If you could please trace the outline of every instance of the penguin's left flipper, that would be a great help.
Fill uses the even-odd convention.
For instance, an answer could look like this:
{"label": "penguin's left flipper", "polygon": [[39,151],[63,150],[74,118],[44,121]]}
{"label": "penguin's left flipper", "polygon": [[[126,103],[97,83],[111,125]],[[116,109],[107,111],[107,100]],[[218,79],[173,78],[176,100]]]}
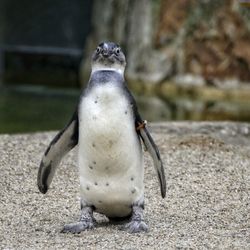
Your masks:
{"label": "penguin's left flipper", "polygon": [[40,165],[37,178],[37,184],[40,191],[45,194],[47,191],[51,182],[57,167],[60,163],[64,155],[70,151],[74,147],[78,144],[78,115],[76,111],[72,118],[66,127],[56,135],[45,152]]}
{"label": "penguin's left flipper", "polygon": [[137,125],[136,129],[142,140],[143,141],[146,148],[151,156],[153,160],[155,169],[157,173],[157,175],[160,185],[161,190],[161,194],[163,198],[166,196],[166,182],[163,164],[162,162],[158,148],[155,143],[149,132],[146,127],[146,122],[141,120],[137,121]]}

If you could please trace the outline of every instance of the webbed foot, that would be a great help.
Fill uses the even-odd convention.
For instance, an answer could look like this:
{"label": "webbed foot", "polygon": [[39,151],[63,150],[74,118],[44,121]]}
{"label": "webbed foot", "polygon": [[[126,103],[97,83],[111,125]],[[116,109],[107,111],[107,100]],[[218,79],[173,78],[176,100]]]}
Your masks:
{"label": "webbed foot", "polygon": [[85,230],[92,229],[93,229],[96,223],[96,222],[93,216],[93,208],[88,206],[86,207],[82,207],[81,212],[81,216],[79,222],[67,224],[64,227],[61,232],[64,233],[79,233]]}
{"label": "webbed foot", "polygon": [[143,213],[144,205],[142,202],[140,205],[140,203],[132,206],[132,214],[131,219],[129,223],[125,224],[124,229],[125,230],[130,233],[146,232],[148,231],[148,227],[146,223],[144,222],[144,218]]}

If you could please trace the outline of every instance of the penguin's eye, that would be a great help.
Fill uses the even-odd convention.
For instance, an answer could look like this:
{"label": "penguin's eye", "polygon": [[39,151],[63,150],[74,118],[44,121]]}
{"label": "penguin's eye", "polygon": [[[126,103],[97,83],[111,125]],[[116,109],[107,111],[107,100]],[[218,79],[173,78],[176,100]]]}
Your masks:
{"label": "penguin's eye", "polygon": [[120,48],[116,48],[115,52],[116,54],[120,54],[120,50],[121,52]]}
{"label": "penguin's eye", "polygon": [[96,53],[100,53],[101,50],[99,46],[98,48],[97,46]]}

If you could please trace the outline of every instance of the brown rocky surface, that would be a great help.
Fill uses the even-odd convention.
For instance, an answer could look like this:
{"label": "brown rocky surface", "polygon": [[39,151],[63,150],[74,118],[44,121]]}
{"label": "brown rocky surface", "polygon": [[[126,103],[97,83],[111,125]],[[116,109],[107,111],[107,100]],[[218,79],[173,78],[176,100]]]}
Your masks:
{"label": "brown rocky surface", "polygon": [[182,64],[182,70],[195,74],[202,75],[208,80],[215,78],[219,78],[223,79],[232,78],[247,82],[250,82],[250,28],[250,6],[240,5],[240,1],[236,0],[202,1],[196,1],[188,0],[176,1],[167,0],[162,1],[158,29],[156,36],[156,43],[158,47],[167,47],[180,42],[176,51],[176,65]]}

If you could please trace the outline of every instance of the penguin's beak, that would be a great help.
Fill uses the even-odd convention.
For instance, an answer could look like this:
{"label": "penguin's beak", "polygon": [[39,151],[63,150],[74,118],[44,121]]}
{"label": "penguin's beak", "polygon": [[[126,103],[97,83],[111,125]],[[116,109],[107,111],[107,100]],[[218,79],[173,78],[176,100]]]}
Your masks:
{"label": "penguin's beak", "polygon": [[109,57],[109,52],[107,51],[103,51],[102,54],[105,58]]}
{"label": "penguin's beak", "polygon": [[103,46],[102,55],[105,57],[109,57],[110,55],[110,53],[108,45],[107,45],[105,42]]}

